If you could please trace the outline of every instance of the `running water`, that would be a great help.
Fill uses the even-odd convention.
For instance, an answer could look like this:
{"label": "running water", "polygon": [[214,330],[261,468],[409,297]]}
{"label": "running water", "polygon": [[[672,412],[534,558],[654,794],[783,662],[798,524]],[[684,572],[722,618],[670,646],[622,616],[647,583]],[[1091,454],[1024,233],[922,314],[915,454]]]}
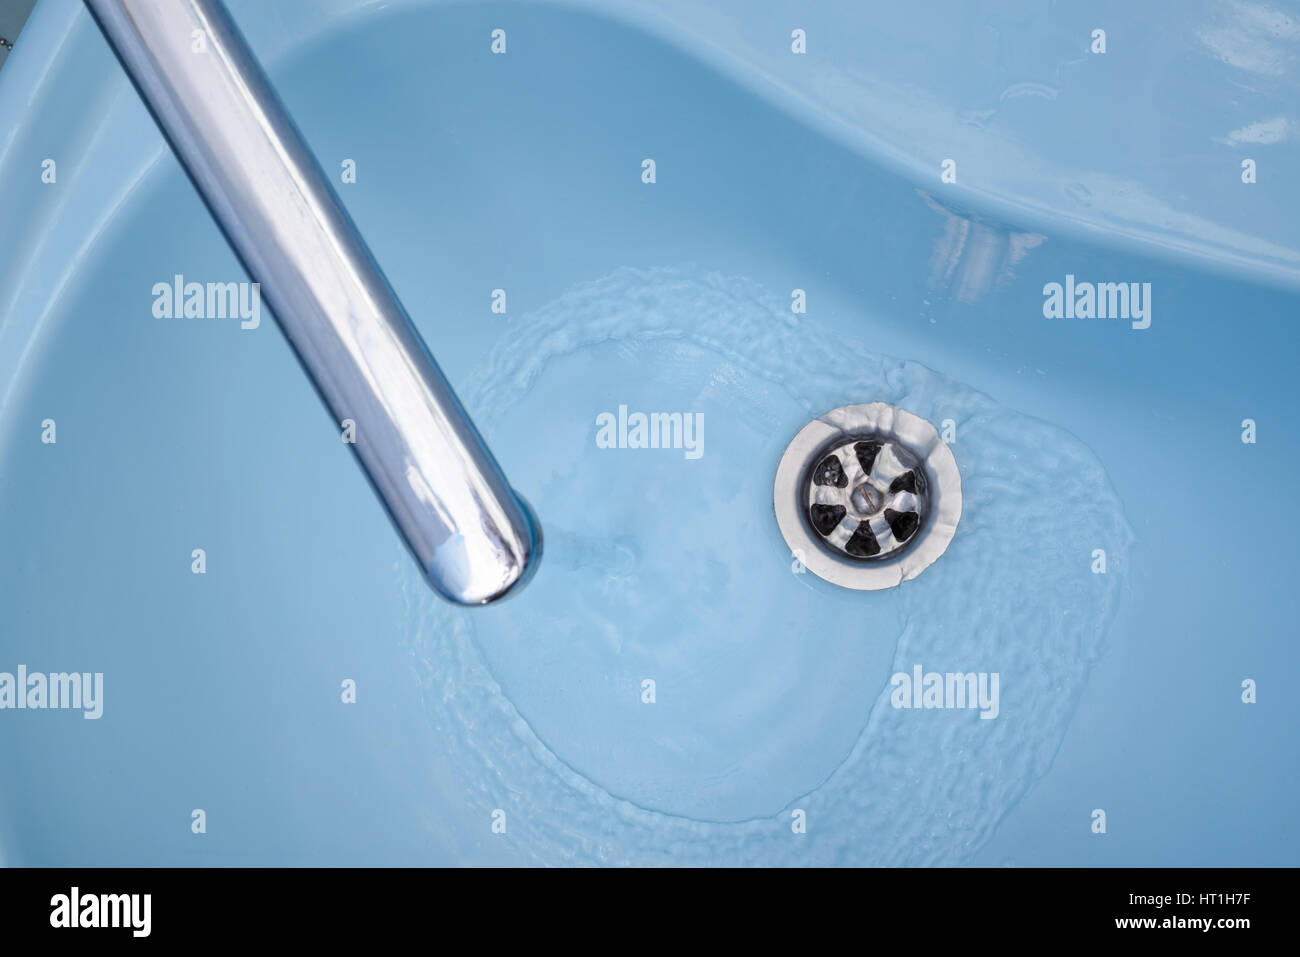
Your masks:
{"label": "running water", "polygon": [[[465,613],[432,599],[410,562],[398,562],[408,606],[409,638],[431,723],[483,821],[499,807],[511,820],[506,839],[537,862],[955,864],[968,860],[1054,758],[1121,596],[1132,535],[1107,475],[1095,456],[1072,436],[918,364],[882,357],[822,335],[818,325],[752,281],[681,268],[617,271],[519,319],[512,336],[494,355],[466,402],[546,529],[546,557],[527,591],[500,606]],[[775,528],[770,487],[782,448],[809,419],[841,404],[873,401],[895,403],[946,429],[962,475],[965,508],[949,551],[918,579],[884,593],[849,593],[802,573]],[[975,709],[900,710],[891,705],[891,675],[927,671],[1000,675],[997,718],[983,720]],[[705,425],[696,459],[670,448],[617,448],[597,441],[598,418],[619,408],[699,415]],[[1106,574],[1094,574],[1097,549],[1106,552]]]}

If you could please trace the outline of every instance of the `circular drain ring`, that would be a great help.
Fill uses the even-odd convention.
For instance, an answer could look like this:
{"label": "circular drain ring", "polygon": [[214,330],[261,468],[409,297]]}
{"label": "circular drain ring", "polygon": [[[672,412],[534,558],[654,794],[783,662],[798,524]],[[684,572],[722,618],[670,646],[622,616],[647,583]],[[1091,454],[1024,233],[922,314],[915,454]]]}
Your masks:
{"label": "circular drain ring", "polygon": [[[789,444],[778,466],[774,488],[774,508],[780,532],[794,555],[817,576],[836,585],[857,590],[882,590],[916,577],[945,551],[954,536],[962,508],[961,480],[954,456],[931,422],[883,402],[840,407],[807,424]],[[823,502],[819,502],[814,472],[834,454],[843,464],[846,454],[860,443],[893,448],[902,471],[918,471],[917,495],[900,488],[893,494],[917,514],[917,527],[905,536],[896,536],[874,554],[865,554],[868,549],[845,550],[847,525],[828,539],[813,525],[812,505],[832,505],[841,498],[821,484]],[[869,484],[863,518],[883,515],[891,486],[878,482]],[[850,489],[845,481],[846,496],[851,496],[861,483]],[[879,499],[869,495],[873,484]],[[835,475],[830,483],[838,488]]]}

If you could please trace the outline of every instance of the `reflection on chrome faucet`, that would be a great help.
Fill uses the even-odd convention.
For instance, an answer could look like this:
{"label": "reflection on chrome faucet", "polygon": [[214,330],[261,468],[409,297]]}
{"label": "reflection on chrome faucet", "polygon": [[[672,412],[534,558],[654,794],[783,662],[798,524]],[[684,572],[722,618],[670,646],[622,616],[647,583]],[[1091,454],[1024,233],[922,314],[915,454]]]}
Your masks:
{"label": "reflection on chrome faucet", "polygon": [[88,6],[203,198],[262,294],[336,421],[354,422],[352,449],[432,587],[447,600],[471,606],[497,600],[525,580],[540,554],[540,530],[522,499],[514,492],[452,390],[220,0],[87,0]]}

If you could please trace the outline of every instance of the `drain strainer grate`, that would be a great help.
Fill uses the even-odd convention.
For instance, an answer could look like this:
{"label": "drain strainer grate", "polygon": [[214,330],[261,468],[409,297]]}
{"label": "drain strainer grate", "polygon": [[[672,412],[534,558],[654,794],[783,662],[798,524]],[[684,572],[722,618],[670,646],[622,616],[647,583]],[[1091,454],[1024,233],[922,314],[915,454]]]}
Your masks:
{"label": "drain strainer grate", "polygon": [[835,446],[814,466],[807,478],[808,518],[827,546],[837,553],[865,561],[886,560],[902,551],[915,536],[925,519],[928,490],[921,463],[908,448],[888,438],[868,437],[852,438]]}
{"label": "drain strainer grate", "polygon": [[961,479],[951,452],[929,421],[882,402],[842,407],[821,417],[802,429],[787,449],[778,469],[774,494],[776,516],[785,541],[803,564],[824,580],[861,591],[889,588],[916,576],[941,555],[953,537],[961,512]]}

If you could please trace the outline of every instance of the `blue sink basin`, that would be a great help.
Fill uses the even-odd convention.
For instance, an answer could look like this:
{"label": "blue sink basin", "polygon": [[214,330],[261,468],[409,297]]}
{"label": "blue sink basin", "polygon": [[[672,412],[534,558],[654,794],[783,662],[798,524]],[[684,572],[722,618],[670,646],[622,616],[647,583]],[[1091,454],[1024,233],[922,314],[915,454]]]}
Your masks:
{"label": "blue sink basin", "polygon": [[[948,15],[792,4],[514,4],[229,2],[290,111],[502,466],[542,520],[548,549],[535,579],[507,602],[471,611],[444,604],[428,589],[267,312],[262,322],[155,315],[156,284],[248,280],[81,5],[53,0],[39,5],[0,76],[0,184],[0,673],[102,675],[96,708],[0,708],[0,861],[22,865],[445,864],[1296,864],[1297,702],[1280,682],[1297,667],[1296,515],[1284,500],[1300,459],[1294,374],[1300,282],[1294,103],[1300,20],[1257,29],[1247,6],[1192,5],[1170,31],[1119,4],[1103,11],[1109,49],[1095,53],[1094,22],[1026,2],[995,15],[944,2]],[[877,593],[845,590],[811,575],[781,537],[771,503],[777,463],[794,434],[827,409],[883,401],[925,417],[945,436],[962,475],[963,518],[945,555],[913,581]],[[685,416],[694,442],[646,449],[600,439],[620,412]],[[984,700],[925,695],[928,674],[979,676]],[[1068,285],[1073,318],[1053,316],[1051,284]]]}

